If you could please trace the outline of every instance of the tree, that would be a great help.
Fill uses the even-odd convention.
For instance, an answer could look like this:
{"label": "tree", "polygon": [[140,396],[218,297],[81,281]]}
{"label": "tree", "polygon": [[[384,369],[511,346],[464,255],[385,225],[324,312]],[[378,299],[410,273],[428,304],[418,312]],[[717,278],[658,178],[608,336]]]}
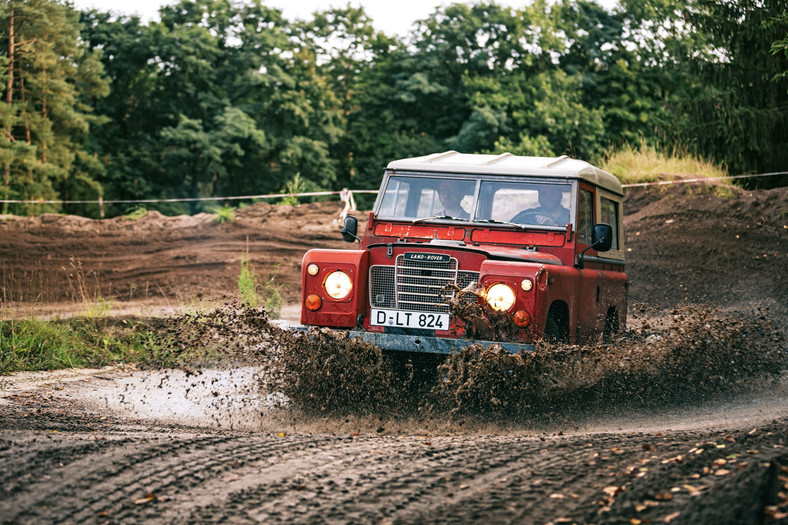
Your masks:
{"label": "tree", "polygon": [[788,56],[770,54],[771,46],[788,32],[784,17],[785,4],[783,0],[760,0],[744,2],[708,0],[647,2],[643,0],[625,0],[634,41],[640,48],[648,50],[654,66],[659,67],[669,80],[666,110],[669,116],[661,130],[665,141],[724,163],[734,172],[774,171],[788,165],[788,152],[783,144],[783,137],[788,135],[788,78],[779,75],[788,69]]}
{"label": "tree", "polygon": [[107,83],[103,80],[101,67],[96,53],[86,53],[79,39],[79,26],[76,13],[69,7],[50,0],[12,0],[2,6],[4,53],[5,106],[0,114],[3,124],[5,139],[2,145],[3,181],[4,193],[11,197],[29,199],[52,199],[88,193],[94,198],[102,193],[96,179],[101,175],[101,165],[93,160],[87,147],[89,127],[101,120],[91,115],[91,104],[108,93]]}

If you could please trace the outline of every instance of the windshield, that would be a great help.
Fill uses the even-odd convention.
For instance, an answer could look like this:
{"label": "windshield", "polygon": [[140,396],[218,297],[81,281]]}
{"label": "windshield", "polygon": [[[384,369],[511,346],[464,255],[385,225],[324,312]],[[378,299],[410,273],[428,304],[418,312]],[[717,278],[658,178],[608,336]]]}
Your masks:
{"label": "windshield", "polygon": [[570,222],[571,184],[562,182],[528,182],[501,180],[484,180],[463,178],[391,176],[384,190],[377,213],[379,217],[398,220],[425,220],[432,219],[511,223],[520,225],[565,226]]}

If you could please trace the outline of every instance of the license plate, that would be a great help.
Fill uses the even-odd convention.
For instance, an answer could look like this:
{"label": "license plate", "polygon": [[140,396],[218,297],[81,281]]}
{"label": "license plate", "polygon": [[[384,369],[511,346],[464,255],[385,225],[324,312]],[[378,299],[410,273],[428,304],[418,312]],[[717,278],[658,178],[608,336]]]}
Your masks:
{"label": "license plate", "polygon": [[445,313],[436,313],[414,312],[396,310],[376,309],[372,309],[370,321],[372,325],[381,326],[410,328],[440,330],[449,330],[449,314]]}

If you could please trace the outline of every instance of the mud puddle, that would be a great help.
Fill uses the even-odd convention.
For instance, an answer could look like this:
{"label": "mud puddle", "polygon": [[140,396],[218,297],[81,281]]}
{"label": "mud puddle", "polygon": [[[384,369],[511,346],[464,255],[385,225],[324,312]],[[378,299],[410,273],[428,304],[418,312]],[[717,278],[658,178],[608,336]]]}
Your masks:
{"label": "mud puddle", "polygon": [[258,387],[260,376],[257,367],[241,367],[234,369],[204,369],[196,372],[177,369],[151,370],[135,370],[112,368],[97,370],[77,370],[21,373],[0,379],[0,404],[10,404],[12,400],[27,399],[29,406],[37,406],[37,400],[80,406],[80,410],[111,415],[122,418],[179,425],[238,430],[261,430],[270,413],[288,402],[281,394],[262,394]]}

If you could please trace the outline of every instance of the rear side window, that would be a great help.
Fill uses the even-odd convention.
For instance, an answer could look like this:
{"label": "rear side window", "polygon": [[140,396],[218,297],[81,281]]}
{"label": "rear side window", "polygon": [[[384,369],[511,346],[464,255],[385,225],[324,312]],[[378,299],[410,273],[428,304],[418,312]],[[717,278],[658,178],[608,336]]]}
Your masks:
{"label": "rear side window", "polygon": [[578,218],[577,233],[579,242],[591,245],[593,224],[593,193],[582,188],[579,193]]}
{"label": "rear side window", "polygon": [[619,250],[619,230],[618,232],[619,203],[603,197],[601,199],[601,222],[608,224],[613,228],[613,239],[611,249],[614,250]]}

